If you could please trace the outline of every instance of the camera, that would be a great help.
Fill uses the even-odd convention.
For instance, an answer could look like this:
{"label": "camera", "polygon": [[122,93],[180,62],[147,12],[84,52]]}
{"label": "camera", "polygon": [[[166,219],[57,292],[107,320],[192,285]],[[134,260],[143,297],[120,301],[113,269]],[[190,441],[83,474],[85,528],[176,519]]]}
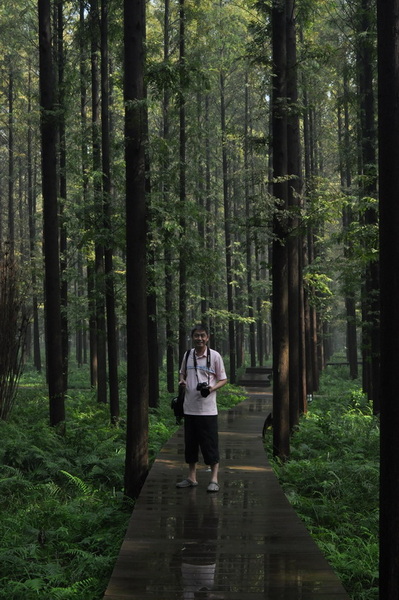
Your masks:
{"label": "camera", "polygon": [[201,396],[205,398],[205,397],[209,396],[210,392],[209,386],[206,382],[202,382],[197,384],[197,391],[200,391]]}

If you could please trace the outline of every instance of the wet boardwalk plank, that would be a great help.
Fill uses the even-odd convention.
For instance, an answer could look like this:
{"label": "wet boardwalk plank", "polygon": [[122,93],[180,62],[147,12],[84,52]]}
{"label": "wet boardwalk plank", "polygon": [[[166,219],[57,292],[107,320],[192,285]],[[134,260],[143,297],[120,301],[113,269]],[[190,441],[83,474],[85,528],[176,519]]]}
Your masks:
{"label": "wet boardwalk plank", "polygon": [[264,420],[271,408],[272,394],[250,391],[248,400],[231,410],[220,414],[219,421],[221,460],[220,471],[221,491],[215,495],[206,492],[210,474],[203,465],[198,472],[199,487],[179,490],[174,484],[186,476],[182,427],[165,445],[154,464],[135,506],[104,600],[194,600],[198,598],[237,600],[349,600],[349,597],[286,498],[267,460],[262,444],[262,429]]}

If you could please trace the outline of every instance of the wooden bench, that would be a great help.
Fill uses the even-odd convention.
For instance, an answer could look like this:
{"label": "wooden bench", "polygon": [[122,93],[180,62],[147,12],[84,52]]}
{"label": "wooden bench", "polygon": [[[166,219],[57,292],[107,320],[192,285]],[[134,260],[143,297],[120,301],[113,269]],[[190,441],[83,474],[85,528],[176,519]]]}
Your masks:
{"label": "wooden bench", "polygon": [[271,386],[272,373],[273,369],[270,367],[247,367],[243,376],[239,379],[238,384],[244,387],[255,387],[259,388]]}

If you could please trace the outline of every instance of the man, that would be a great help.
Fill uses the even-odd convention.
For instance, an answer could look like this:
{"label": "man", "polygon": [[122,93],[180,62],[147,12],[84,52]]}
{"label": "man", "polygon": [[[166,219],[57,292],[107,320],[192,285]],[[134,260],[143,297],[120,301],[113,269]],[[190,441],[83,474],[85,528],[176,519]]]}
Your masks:
{"label": "man", "polygon": [[193,347],[189,354],[187,361],[187,371],[185,367],[186,361],[184,356],[181,367],[179,385],[185,386],[184,411],[185,458],[188,465],[188,477],[175,485],[180,488],[193,487],[198,485],[196,473],[199,451],[201,449],[205,464],[209,465],[211,469],[211,480],[206,491],[213,492],[219,492],[218,476],[219,462],[217,408],[216,391],[227,383],[227,378],[222,358],[219,353],[207,347],[209,336],[205,325],[196,325],[191,332]]}

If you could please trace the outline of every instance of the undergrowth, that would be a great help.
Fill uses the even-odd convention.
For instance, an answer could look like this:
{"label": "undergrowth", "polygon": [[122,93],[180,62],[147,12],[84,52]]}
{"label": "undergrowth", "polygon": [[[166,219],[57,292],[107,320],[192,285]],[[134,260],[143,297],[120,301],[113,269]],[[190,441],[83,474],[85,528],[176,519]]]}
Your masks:
{"label": "undergrowth", "polygon": [[[102,598],[122,542],[134,502],[126,502],[123,492],[125,441],[125,427],[123,416],[118,427],[110,426],[109,408],[96,402],[95,393],[87,387],[88,373],[82,369],[71,372],[70,384],[71,389],[66,400],[66,436],[61,436],[49,426],[47,393],[44,382],[40,381],[37,374],[27,373],[23,376],[12,415],[8,422],[0,421],[0,533],[0,600],[96,600]],[[161,400],[159,409],[149,411],[149,452],[151,461],[176,428],[170,405],[170,397],[161,381]],[[234,387],[226,386],[219,394],[220,408],[231,406],[243,399]],[[123,371],[121,377],[121,392],[125,388]],[[122,415],[125,402],[122,397]]]}
{"label": "undergrowth", "polygon": [[[327,368],[322,378],[320,391],[311,402],[308,413],[301,418],[299,427],[292,437],[290,460],[284,463],[272,460],[275,470],[287,496],[341,580],[352,600],[378,600],[378,523],[379,471],[379,419],[373,415],[372,408],[360,390],[359,384],[350,380],[345,369],[337,370]],[[271,452],[269,439],[267,451]]]}

